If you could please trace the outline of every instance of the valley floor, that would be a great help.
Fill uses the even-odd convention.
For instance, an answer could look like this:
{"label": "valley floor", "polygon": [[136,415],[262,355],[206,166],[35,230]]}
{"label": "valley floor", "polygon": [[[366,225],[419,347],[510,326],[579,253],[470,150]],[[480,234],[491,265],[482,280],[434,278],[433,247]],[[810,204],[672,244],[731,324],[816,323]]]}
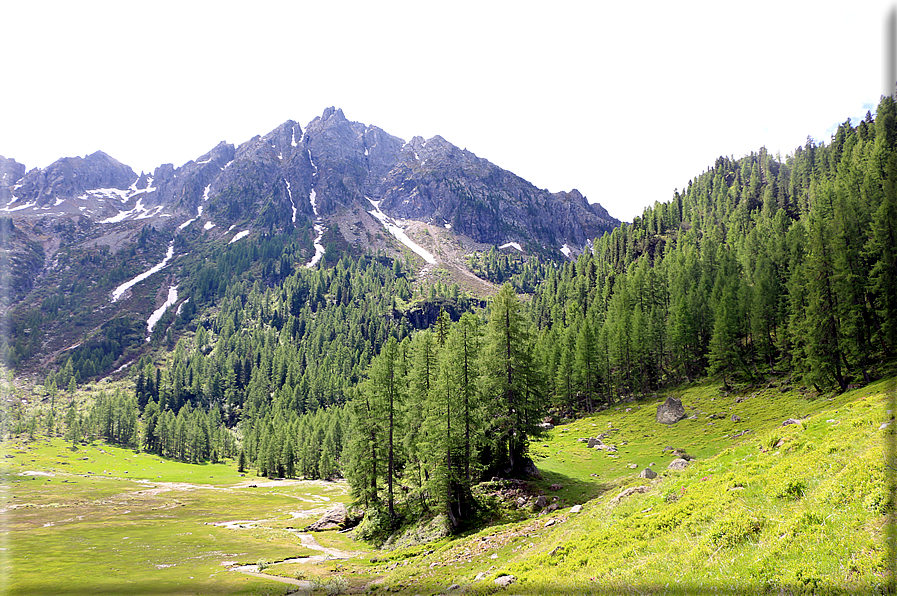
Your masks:
{"label": "valley floor", "polygon": [[[727,395],[710,383],[675,390],[690,417],[668,427],[654,422],[658,401],[628,403],[556,428],[532,443],[531,453],[544,478],[524,486],[484,485],[480,497],[497,512],[497,524],[463,536],[379,551],[337,532],[314,533],[314,542],[300,530],[333,503],[350,501],[345,483],[265,479],[236,473],[234,465],[187,465],[107,445],[81,445],[74,451],[59,439],[2,442],[0,592],[12,594],[279,594],[316,588],[321,594],[375,589],[407,594],[444,592],[538,594],[669,594],[754,593],[787,594],[887,593],[891,585],[886,544],[892,506],[885,456],[893,459],[895,378],[835,396],[813,397],[785,387]],[[582,439],[601,438],[616,450],[589,448]],[[670,462],[685,455],[693,459],[683,470],[668,470]],[[654,480],[638,477],[647,468],[659,474]]]}

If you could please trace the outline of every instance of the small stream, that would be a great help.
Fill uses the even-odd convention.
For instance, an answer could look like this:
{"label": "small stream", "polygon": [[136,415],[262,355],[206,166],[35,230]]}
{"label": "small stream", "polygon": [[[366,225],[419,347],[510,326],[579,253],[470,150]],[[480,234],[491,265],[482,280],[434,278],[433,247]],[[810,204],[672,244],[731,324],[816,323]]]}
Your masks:
{"label": "small stream", "polygon": [[[337,559],[348,559],[357,555],[355,553],[324,547],[317,542],[313,535],[293,529],[286,529],[300,538],[301,545],[309,549],[320,551],[324,554],[288,559],[276,563],[293,563],[306,564],[317,563]],[[312,582],[308,580],[301,580],[280,576],[268,574],[259,571],[257,564],[230,567],[228,571],[235,571],[259,578],[267,579],[300,587],[312,591]]]}

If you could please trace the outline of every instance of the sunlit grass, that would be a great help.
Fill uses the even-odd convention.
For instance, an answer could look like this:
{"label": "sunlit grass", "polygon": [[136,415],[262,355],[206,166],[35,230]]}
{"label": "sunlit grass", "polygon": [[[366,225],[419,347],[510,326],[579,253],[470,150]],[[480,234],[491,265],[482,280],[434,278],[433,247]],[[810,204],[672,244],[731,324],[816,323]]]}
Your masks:
{"label": "sunlit grass", "polygon": [[[472,593],[494,593],[496,576],[505,573],[515,575],[514,592],[523,594],[698,593],[877,593],[886,585],[884,528],[889,504],[884,473],[885,444],[892,429],[878,430],[886,418],[888,381],[839,395],[810,398],[797,391],[774,388],[724,396],[714,384],[704,383],[677,391],[689,415],[698,416],[667,427],[654,422],[657,402],[627,404],[557,428],[533,446],[534,460],[545,478],[541,484],[547,495],[561,496],[565,507],[533,521],[507,526],[508,542],[495,539],[503,531],[497,527],[447,545],[428,557],[412,557],[407,567],[392,571],[386,584],[442,591],[455,580]],[[619,446],[616,459],[577,441],[609,430],[616,428],[604,442]],[[673,457],[664,447],[680,448],[696,458],[686,470],[674,472],[665,469]],[[464,567],[451,562],[455,552],[491,545]],[[612,502],[624,487],[646,485],[649,491]],[[660,476],[654,480],[636,478],[639,471],[650,465]],[[580,514],[571,514],[566,506],[589,498]],[[801,423],[781,426],[787,418],[799,419]],[[566,484],[561,490],[551,491],[551,483]],[[478,571],[487,576],[475,582]]]}
{"label": "sunlit grass", "polygon": [[[230,563],[253,564],[262,559],[273,561],[319,554],[302,546],[296,534],[284,528],[306,526],[312,511],[348,499],[344,483],[275,481],[237,473],[233,464],[190,465],[107,445],[81,445],[73,452],[69,444],[58,439],[31,442],[5,441],[2,451],[4,491],[0,496],[6,550],[1,561],[9,594],[186,593],[263,593],[272,582],[229,571]],[[219,522],[245,522],[226,527]]]}

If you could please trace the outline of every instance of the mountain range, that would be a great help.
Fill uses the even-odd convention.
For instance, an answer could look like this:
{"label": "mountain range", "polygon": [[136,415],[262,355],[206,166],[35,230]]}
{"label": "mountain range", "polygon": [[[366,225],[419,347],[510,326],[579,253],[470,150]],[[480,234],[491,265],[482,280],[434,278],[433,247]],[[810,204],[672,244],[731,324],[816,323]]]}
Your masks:
{"label": "mountain range", "polygon": [[294,266],[316,266],[328,250],[358,255],[370,252],[422,262],[424,276],[439,268],[474,293],[490,293],[491,284],[476,277],[464,261],[469,254],[495,247],[505,252],[559,260],[575,257],[590,241],[621,223],[597,203],[590,203],[578,190],[551,193],[438,136],[404,141],[375,126],[349,121],[340,109],[330,108],[303,127],[291,120],[238,146],[222,142],[201,156],[178,167],[165,163],[151,173],[137,172],[101,151],[82,157],[68,157],[29,171],[15,160],[0,156],[0,217],[8,217],[1,243],[8,277],[7,292],[0,300],[4,314],[16,308],[20,315],[13,331],[33,333],[32,327],[21,320],[27,310],[62,297],[82,296],[85,307],[81,329],[65,326],[35,342],[33,353],[56,353],[68,344],[96,332],[104,323],[124,314],[146,317],[169,302],[186,255],[214,251],[245,238],[292,238],[297,244]]}

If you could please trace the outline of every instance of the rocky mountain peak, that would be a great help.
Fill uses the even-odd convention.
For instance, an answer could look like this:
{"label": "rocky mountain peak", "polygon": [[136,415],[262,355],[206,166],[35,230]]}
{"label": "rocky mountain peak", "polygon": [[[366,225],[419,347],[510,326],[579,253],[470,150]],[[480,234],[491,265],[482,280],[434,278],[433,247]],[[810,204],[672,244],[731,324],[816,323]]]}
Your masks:
{"label": "rocky mountain peak", "polygon": [[121,163],[102,151],[98,151],[85,157],[70,157],[59,159],[43,169],[35,169],[25,174],[20,183],[21,187],[16,192],[16,196],[27,196],[30,200],[41,206],[63,199],[71,199],[91,189],[126,189],[133,183],[137,176],[131,168]]}
{"label": "rocky mountain peak", "polygon": [[335,118],[337,121],[348,122],[342,110],[342,109],[331,106],[325,109],[322,115],[322,120],[327,121],[331,119],[331,118]]}

